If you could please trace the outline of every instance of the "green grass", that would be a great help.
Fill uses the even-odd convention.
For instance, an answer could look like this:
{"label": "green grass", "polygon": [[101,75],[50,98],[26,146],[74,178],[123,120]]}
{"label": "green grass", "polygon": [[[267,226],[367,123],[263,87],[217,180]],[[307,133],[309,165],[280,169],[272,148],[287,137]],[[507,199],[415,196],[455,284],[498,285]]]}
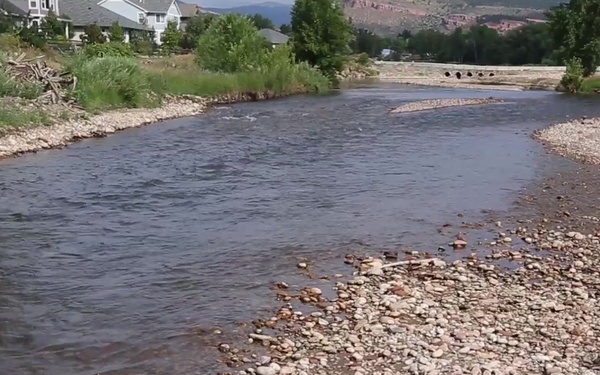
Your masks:
{"label": "green grass", "polygon": [[136,59],[120,57],[86,58],[82,54],[69,63],[68,68],[78,79],[77,85],[73,95],[77,102],[91,112],[119,108],[130,108],[149,107],[154,105],[152,99],[147,75],[140,67]]}
{"label": "green grass", "polygon": [[581,89],[581,93],[594,93],[597,91],[595,90],[600,90],[600,76],[593,76],[585,79],[584,80]]}
{"label": "green grass", "polygon": [[160,95],[168,94],[175,95],[192,95],[208,97],[226,94],[231,94],[243,92],[263,92],[270,91],[277,94],[285,94],[305,92],[323,92],[328,90],[329,86],[328,80],[318,72],[302,65],[277,69],[265,72],[222,74],[204,72],[197,69],[191,70],[175,70],[149,71],[148,73],[151,90]]}
{"label": "green grass", "polygon": [[51,124],[51,120],[44,111],[37,109],[31,109],[20,106],[14,104],[0,103],[0,135],[3,135],[15,130],[30,127],[34,127]]}
{"label": "green grass", "polygon": [[268,71],[247,73],[221,74],[205,72],[194,66],[182,68],[164,67],[145,67],[139,60],[123,57],[115,57],[91,58],[81,55],[70,61],[67,67],[78,79],[77,86],[73,93],[75,100],[90,112],[119,108],[130,108],[153,107],[159,105],[159,98],[166,95],[193,95],[207,97],[245,92],[271,92],[277,94],[289,94],[305,92],[323,92],[329,89],[329,81],[316,70],[303,64],[273,67]]}

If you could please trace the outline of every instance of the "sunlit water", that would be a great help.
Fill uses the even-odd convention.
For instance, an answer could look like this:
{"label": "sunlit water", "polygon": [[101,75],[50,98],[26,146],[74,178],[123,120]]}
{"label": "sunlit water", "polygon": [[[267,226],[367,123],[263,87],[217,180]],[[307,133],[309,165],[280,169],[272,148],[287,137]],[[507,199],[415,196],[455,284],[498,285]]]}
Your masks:
{"label": "sunlit water", "polygon": [[[126,131],[107,138],[82,141],[64,150],[46,151],[0,162],[0,374],[206,374],[217,368],[211,327],[233,330],[237,322],[250,320],[273,304],[269,285],[278,280],[295,280],[295,263],[303,256],[315,261],[323,272],[343,271],[339,256],[352,250],[373,251],[384,248],[435,249],[447,240],[435,231],[441,224],[455,220],[458,212],[477,219],[483,209],[502,210],[509,208],[515,194],[529,182],[562,166],[528,136],[534,130],[570,116],[600,115],[600,108],[593,99],[577,99],[544,92],[492,92],[382,85],[360,87],[327,97],[302,97],[217,108],[205,115]],[[389,116],[387,110],[404,102],[431,98],[486,97],[491,95],[507,100],[501,104]]]}

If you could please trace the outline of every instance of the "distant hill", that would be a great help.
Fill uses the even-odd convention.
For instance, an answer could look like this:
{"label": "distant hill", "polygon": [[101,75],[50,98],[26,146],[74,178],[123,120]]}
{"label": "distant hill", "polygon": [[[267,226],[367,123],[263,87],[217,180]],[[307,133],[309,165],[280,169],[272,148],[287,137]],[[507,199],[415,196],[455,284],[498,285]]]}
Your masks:
{"label": "distant hill", "polygon": [[215,8],[203,7],[205,9],[222,14],[235,13],[250,15],[259,14],[269,19],[277,26],[284,24],[289,24],[291,20],[291,14],[292,5],[273,2],[265,2],[263,3],[227,8]]}

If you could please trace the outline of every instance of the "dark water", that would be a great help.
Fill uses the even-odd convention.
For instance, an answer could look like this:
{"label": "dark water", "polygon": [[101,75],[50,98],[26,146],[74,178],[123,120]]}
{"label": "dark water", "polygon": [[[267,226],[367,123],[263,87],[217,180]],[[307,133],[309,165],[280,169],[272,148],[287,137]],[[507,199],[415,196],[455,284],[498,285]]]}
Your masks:
{"label": "dark water", "polygon": [[[64,150],[49,151],[0,162],[0,374],[206,374],[215,369],[213,326],[228,331],[272,305],[271,282],[296,279],[295,264],[302,255],[316,261],[323,272],[343,272],[338,256],[356,248],[375,252],[384,247],[435,249],[446,241],[435,229],[460,213],[478,219],[482,209],[507,210],[516,193],[530,182],[567,164],[547,155],[529,136],[531,131],[569,116],[600,115],[600,108],[593,99],[577,99],[544,92],[500,92],[410,88],[390,85],[361,87],[328,97],[301,97],[215,109],[207,115],[127,131],[107,138],[80,142]],[[508,100],[504,104],[389,116],[385,110],[406,101],[434,98],[485,97],[492,95]]]}

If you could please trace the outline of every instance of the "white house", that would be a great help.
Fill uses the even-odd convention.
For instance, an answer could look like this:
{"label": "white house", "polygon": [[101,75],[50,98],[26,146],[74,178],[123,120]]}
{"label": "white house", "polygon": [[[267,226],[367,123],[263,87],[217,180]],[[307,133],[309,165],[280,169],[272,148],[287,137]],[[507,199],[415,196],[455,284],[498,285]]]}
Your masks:
{"label": "white house", "polygon": [[110,11],[130,20],[155,30],[155,40],[157,44],[161,44],[163,34],[167,26],[167,22],[171,20],[176,22],[178,27],[180,27],[181,21],[181,12],[175,0],[99,0],[98,5]]}
{"label": "white house", "polygon": [[63,16],[70,21],[74,34],[73,41],[80,41],[80,37],[84,34],[84,26],[96,23],[105,33],[114,22],[118,22],[124,29],[126,42],[128,42],[130,33],[135,30],[155,30],[155,43],[161,44],[163,34],[167,26],[168,21],[175,21],[180,28],[182,14],[176,0],[0,0],[0,8],[3,12],[16,18],[29,20],[29,24],[38,24],[52,9],[59,18]]}
{"label": "white house", "polygon": [[39,25],[41,20],[48,15],[48,11],[53,11],[58,17],[60,14],[59,0],[0,0],[0,9],[4,13],[20,20],[27,20],[29,25],[35,24]]}
{"label": "white house", "polygon": [[61,2],[61,8],[64,16],[70,18],[73,35],[72,40],[75,42],[81,42],[81,36],[85,34],[84,30],[85,26],[92,24],[98,25],[106,35],[111,25],[116,21],[124,30],[125,38],[125,42],[129,42],[130,36],[132,32],[137,30],[142,31],[147,31],[148,27],[102,7],[98,3],[99,0],[56,0]]}

